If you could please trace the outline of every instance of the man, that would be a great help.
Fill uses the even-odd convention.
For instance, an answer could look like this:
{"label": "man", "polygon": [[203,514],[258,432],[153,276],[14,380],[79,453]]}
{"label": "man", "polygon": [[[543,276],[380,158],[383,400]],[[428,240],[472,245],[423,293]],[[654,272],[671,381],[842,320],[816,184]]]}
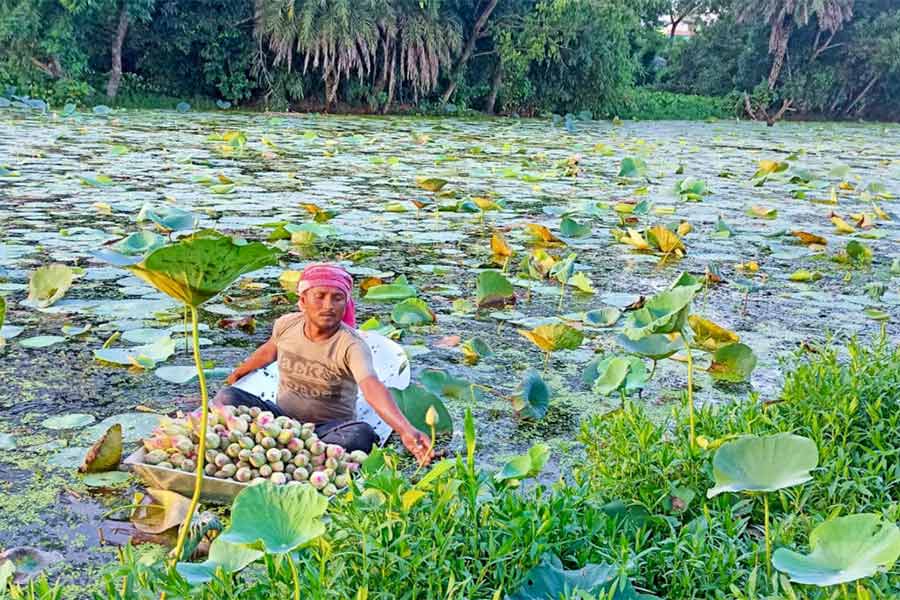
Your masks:
{"label": "man", "polygon": [[370,348],[355,330],[355,311],[351,296],[352,277],[336,265],[314,264],[303,270],[298,287],[300,312],[290,313],[276,320],[272,336],[228,376],[227,383],[232,384],[245,375],[278,360],[279,380],[277,406],[239,388],[227,387],[219,391],[214,400],[224,404],[257,406],[278,416],[285,415],[302,422],[317,423],[316,433],[324,442],[338,444],[348,449],[369,451],[379,438],[370,425],[354,420],[358,386],[371,407],[399,435],[402,442],[422,465],[432,459],[429,438],[411,425],[396,405],[390,393],[375,375]]}

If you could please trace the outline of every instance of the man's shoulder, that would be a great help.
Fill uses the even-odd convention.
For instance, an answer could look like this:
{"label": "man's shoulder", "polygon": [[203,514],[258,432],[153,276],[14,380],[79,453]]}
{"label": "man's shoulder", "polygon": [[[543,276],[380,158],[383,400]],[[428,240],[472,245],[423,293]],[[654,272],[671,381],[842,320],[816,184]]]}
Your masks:
{"label": "man's shoulder", "polygon": [[349,344],[359,344],[368,349],[368,346],[360,333],[355,329],[341,322],[337,335],[340,336],[342,342]]}
{"label": "man's shoulder", "polygon": [[303,313],[297,312],[292,312],[281,316],[273,323],[273,337],[277,337],[283,334],[288,330],[295,327],[303,322]]}

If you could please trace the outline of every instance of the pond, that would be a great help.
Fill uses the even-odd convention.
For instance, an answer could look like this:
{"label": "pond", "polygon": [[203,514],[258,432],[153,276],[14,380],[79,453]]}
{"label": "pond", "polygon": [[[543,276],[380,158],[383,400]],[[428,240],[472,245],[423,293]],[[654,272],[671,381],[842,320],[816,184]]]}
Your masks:
{"label": "pond", "polygon": [[[59,116],[1,110],[0,123],[0,294],[7,300],[0,397],[0,547],[29,544],[65,553],[65,581],[86,583],[132,533],[113,510],[131,503],[134,487],[89,488],[73,474],[85,448],[113,421],[122,421],[132,444],[154,425],[156,415],[197,405],[196,382],[172,383],[145,369],[118,367],[94,359],[101,346],[123,349],[169,337],[177,343],[166,366],[191,365],[177,305],[141,281],[95,258],[94,251],[153,223],[137,220],[145,206],[161,215],[173,207],[190,212],[195,224],[255,240],[290,237],[279,224],[299,225],[305,245],[279,241],[289,252],[278,267],[252,273],[204,308],[203,357],[225,373],[267,338],[273,319],[291,308],[278,279],[284,269],[298,269],[311,260],[340,260],[358,279],[406,277],[437,316],[436,325],[407,329],[401,338],[417,374],[427,368],[443,369],[478,386],[477,393],[447,400],[459,431],[464,408],[472,407],[479,430],[479,460],[496,465],[541,439],[553,448],[549,480],[580,459],[576,439],[580,419],[617,408],[619,399],[598,397],[581,378],[586,365],[598,354],[617,351],[618,327],[584,327],[585,341],[578,349],[554,352],[544,370],[542,353],[519,333],[562,316],[579,323],[585,310],[627,307],[666,288],[684,270],[712,281],[695,300],[693,312],[733,331],[759,358],[748,384],[720,384],[700,369],[695,378],[697,402],[775,399],[781,379],[781,359],[832,337],[898,335],[900,253],[895,198],[900,192],[900,126],[870,124],[784,123],[772,128],[747,122],[611,122],[507,119],[483,120],[135,111]],[[559,259],[575,253],[574,271],[588,277],[593,293],[561,286],[556,280],[517,280],[520,262],[534,247],[535,223],[560,240],[544,249]],[[492,266],[491,238],[499,230],[514,253],[507,269],[517,289],[517,304],[502,309],[471,310],[479,271]],[[682,401],[686,369],[677,361],[662,361],[640,399],[662,417]],[[63,298],[42,309],[26,302],[30,273],[53,262],[77,268],[75,281]],[[552,392],[548,414],[537,423],[517,417],[510,399],[528,369],[541,370]],[[643,250],[643,230],[659,224],[679,229],[685,249],[683,258]],[[357,310],[361,321],[374,317],[389,325],[392,304],[361,300]],[[493,351],[474,365],[467,364],[461,343],[477,337]],[[221,328],[220,319],[253,316],[256,332]],[[49,416],[87,414],[68,423],[48,421]],[[460,447],[459,432],[444,444]],[[619,242],[629,227],[637,237]],[[698,370],[710,363],[698,354]]]}

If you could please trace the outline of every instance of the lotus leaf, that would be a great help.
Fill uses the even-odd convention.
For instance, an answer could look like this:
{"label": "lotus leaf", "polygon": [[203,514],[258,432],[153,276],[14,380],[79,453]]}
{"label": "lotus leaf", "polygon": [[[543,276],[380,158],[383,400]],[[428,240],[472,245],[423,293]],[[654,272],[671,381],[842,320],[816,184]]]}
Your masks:
{"label": "lotus leaf", "polygon": [[97,419],[92,414],[73,413],[46,418],[43,423],[44,427],[55,430],[73,429],[80,428],[90,425]]}
{"label": "lotus leaf", "polygon": [[699,288],[697,285],[681,285],[669,290],[658,293],[645,302],[643,307],[630,313],[624,329],[625,335],[632,340],[636,340],[650,334],[670,333],[682,331],[686,322],[690,304]]}
{"label": "lotus leaf", "polygon": [[575,598],[578,591],[583,592],[593,597],[600,597],[610,600],[648,600],[655,597],[648,595],[638,594],[627,580],[620,578],[618,566],[607,564],[589,564],[580,569],[566,570],[556,555],[545,555],[540,564],[531,569],[525,576],[522,587],[515,593],[505,596],[505,600],[557,600],[561,598]]}
{"label": "lotus leaf", "polygon": [[647,240],[661,252],[665,254],[673,253],[681,257],[686,251],[685,247],[682,241],[675,232],[662,225],[657,225],[646,230]]}
{"label": "lotus leaf", "polygon": [[433,324],[436,320],[434,312],[429,308],[425,301],[418,298],[409,298],[395,305],[391,313],[392,320],[400,326],[414,326]]}
{"label": "lotus leaf", "polygon": [[527,453],[516,457],[507,462],[499,472],[495,474],[495,480],[499,482],[513,480],[517,480],[536,477],[540,473],[550,456],[550,448],[546,444],[538,443],[531,447]]}
{"label": "lotus leaf", "polygon": [[513,255],[513,251],[506,241],[501,232],[495,231],[492,236],[491,241],[491,250],[493,255],[503,257],[509,257]]}
{"label": "lotus leaf", "polygon": [[267,482],[249,487],[240,492],[232,505],[231,524],[219,537],[226,542],[243,545],[272,554],[283,554],[291,552],[321,536],[326,531],[322,518],[327,509],[328,500],[310,485],[280,486]]}
{"label": "lotus leaf", "polygon": [[157,233],[147,230],[143,230],[138,232],[133,233],[112,245],[109,247],[121,254],[127,256],[142,256],[157,249],[165,244],[165,238]]}
{"label": "lotus leaf", "polygon": [[818,465],[818,452],[815,442],[808,438],[788,433],[780,433],[768,436],[746,436],[724,443],[717,451],[713,460],[715,486],[707,491],[707,497],[711,498],[724,492],[770,492],[804,483],[812,479],[810,471]]}
{"label": "lotus leaf", "polygon": [[476,402],[482,399],[482,393],[472,384],[464,379],[455,377],[445,371],[436,369],[426,369],[419,376],[418,380],[421,385],[429,391],[442,397],[459,400],[465,402]]}
{"label": "lotus leaf", "polygon": [[758,360],[750,347],[741,343],[732,343],[718,348],[713,355],[711,364],[708,371],[713,378],[722,381],[737,383],[748,381],[755,367]]}
{"label": "lotus leaf", "polygon": [[593,384],[593,391],[599,394],[605,396],[621,390],[628,394],[641,390],[646,384],[649,378],[644,361],[634,357],[611,357],[598,362],[596,366],[597,377]]}
{"label": "lotus leaf", "polygon": [[403,390],[391,388],[390,390],[400,410],[413,426],[420,430],[425,431],[429,430],[426,420],[426,415],[430,407],[434,407],[438,415],[438,421],[436,425],[436,431],[449,433],[453,432],[452,418],[442,400],[436,395],[421,385],[413,384]]}
{"label": "lotus leaf", "polygon": [[109,428],[117,424],[121,425],[123,442],[128,443],[133,443],[149,436],[160,420],[160,415],[150,413],[131,412],[110,416],[84,431],[80,438],[86,442],[92,442],[101,438]]}
{"label": "lotus leaf", "polygon": [[131,477],[130,473],[116,470],[114,471],[108,471],[97,473],[88,473],[81,478],[81,482],[88,487],[113,487],[129,481]]}
{"label": "lotus leaf", "polygon": [[170,336],[166,335],[150,344],[135,346],[128,348],[103,348],[94,350],[95,359],[103,362],[126,366],[136,365],[145,368],[153,367],[157,363],[166,361],[175,351],[176,343]]}
{"label": "lotus leaf", "polygon": [[738,342],[740,338],[737,334],[706,319],[697,315],[689,315],[688,322],[694,335],[692,341],[694,345],[702,349],[713,352],[724,346]]}
{"label": "lotus leaf", "polygon": [[[15,449],[17,445],[15,438],[11,435],[6,433],[0,433],[0,451],[11,450]],[[2,589],[1,585],[0,589]]]}
{"label": "lotus leaf", "polygon": [[32,273],[29,282],[29,292],[27,301],[31,304],[40,308],[48,307],[64,296],[74,281],[74,270],[70,267],[59,263],[47,266],[41,267]]}
{"label": "lotus leaf", "polygon": [[128,268],[137,276],[173,298],[193,307],[198,306],[220,293],[240,276],[260,268],[274,264],[280,252],[258,242],[249,243],[237,242],[230,237],[211,231],[204,231],[153,251],[139,263]]}
{"label": "lotus leaf", "polygon": [[365,299],[372,301],[401,301],[416,296],[416,289],[409,285],[405,276],[400,276],[395,281],[390,284],[383,284],[370,287],[366,292]]}
{"label": "lotus leaf", "polygon": [[681,341],[677,339],[673,340],[666,334],[650,334],[636,340],[631,339],[625,335],[621,334],[616,337],[616,340],[623,349],[627,352],[655,360],[662,360],[671,356],[683,348]]}
{"label": "lotus leaf", "polygon": [[242,544],[231,543],[220,538],[214,540],[210,546],[207,560],[201,563],[194,563],[180,562],[176,564],[176,570],[190,585],[197,586],[213,580],[219,568],[224,573],[229,574],[238,572],[262,557],[264,553]]}
{"label": "lotus leaf", "polygon": [[476,364],[483,358],[491,356],[493,352],[489,345],[480,338],[476,337],[463,343],[460,347],[461,352],[463,353],[464,361],[468,364],[472,365]]}
{"label": "lotus leaf", "polygon": [[583,318],[583,322],[588,325],[603,327],[609,327],[615,324],[621,316],[621,311],[613,307],[608,308],[587,311]]}
{"label": "lotus leaf", "polygon": [[525,228],[528,236],[537,242],[552,244],[561,242],[560,239],[553,235],[547,227],[539,224],[532,223],[530,224],[526,224]]}
{"label": "lotus leaf", "polygon": [[40,336],[36,336],[23,339],[19,342],[21,346],[31,349],[38,349],[48,347],[67,340],[64,336],[44,335]]}
{"label": "lotus leaf", "polygon": [[516,394],[512,397],[513,407],[518,413],[527,418],[542,419],[548,411],[551,393],[549,388],[537,372],[530,369],[526,374]]}
{"label": "lotus leaf", "polygon": [[643,159],[631,157],[626,157],[621,162],[620,169],[618,173],[618,177],[625,178],[647,178],[647,167],[646,163]]}
{"label": "lotus leaf", "polygon": [[445,187],[448,182],[447,180],[435,177],[425,177],[419,176],[415,178],[417,186],[429,192],[439,192]]}
{"label": "lotus leaf", "polygon": [[154,207],[149,204],[144,204],[136,219],[139,222],[148,220],[153,222],[161,229],[167,232],[193,229],[197,218],[194,214],[175,207],[164,205],[158,207]]}
{"label": "lotus leaf", "polygon": [[100,439],[95,442],[85,456],[82,464],[78,470],[82,473],[98,473],[112,470],[118,467],[122,453],[122,424],[113,424]]}
{"label": "lotus leaf", "polygon": [[530,331],[519,330],[520,334],[531,341],[541,349],[546,352],[552,352],[564,349],[575,349],[580,346],[584,338],[583,333],[577,329],[561,323],[554,323],[539,326]]}
{"label": "lotus leaf", "polygon": [[505,276],[496,271],[491,270],[481,271],[478,277],[476,289],[476,302],[479,307],[496,307],[515,303],[515,293],[512,285]]}
{"label": "lotus leaf", "polygon": [[571,238],[583,238],[589,236],[591,232],[591,227],[588,225],[579,223],[570,217],[563,217],[560,224],[560,232],[563,236]]}
{"label": "lotus leaf", "polygon": [[683,200],[696,202],[701,200],[703,196],[710,193],[704,181],[693,177],[688,177],[676,183],[676,192]]}
{"label": "lotus leaf", "polygon": [[570,253],[566,258],[555,263],[550,269],[549,273],[551,277],[555,277],[560,283],[565,284],[574,273],[576,254]]}
{"label": "lotus leaf", "polygon": [[[63,556],[57,552],[44,551],[34,547],[20,546],[10,548],[0,553],[0,565],[11,563],[14,567],[12,582],[18,585],[25,585],[43,571],[53,565],[63,561]],[[4,587],[0,587],[0,592],[4,591]]]}
{"label": "lotus leaf", "polygon": [[131,516],[131,521],[136,528],[144,533],[160,534],[180,524],[187,514],[190,504],[190,499],[170,490],[148,488],[146,501],[135,509]]}
{"label": "lotus leaf", "polygon": [[822,587],[846,583],[871,576],[890,569],[900,556],[900,530],[894,523],[883,521],[881,515],[864,513],[841,517],[822,523],[811,532],[809,543],[811,552],[805,555],[783,548],[776,550],[772,562],[777,570],[788,574],[792,582],[815,585]]}

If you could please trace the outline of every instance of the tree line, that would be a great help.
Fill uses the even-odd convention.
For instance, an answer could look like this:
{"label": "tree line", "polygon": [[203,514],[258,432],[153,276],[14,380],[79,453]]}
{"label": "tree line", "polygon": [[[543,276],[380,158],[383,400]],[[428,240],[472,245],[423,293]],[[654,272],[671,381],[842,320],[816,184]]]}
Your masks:
{"label": "tree line", "polygon": [[[55,102],[158,103],[162,98],[203,99],[275,110],[296,109],[386,112],[410,110],[452,112],[465,109],[526,115],[588,111],[598,117],[624,116],[671,117],[732,113],[772,121],[789,114],[900,119],[900,110],[892,100],[900,87],[900,5],[894,0],[403,0],[0,0],[0,88]],[[689,23],[692,37],[674,35]]]}

